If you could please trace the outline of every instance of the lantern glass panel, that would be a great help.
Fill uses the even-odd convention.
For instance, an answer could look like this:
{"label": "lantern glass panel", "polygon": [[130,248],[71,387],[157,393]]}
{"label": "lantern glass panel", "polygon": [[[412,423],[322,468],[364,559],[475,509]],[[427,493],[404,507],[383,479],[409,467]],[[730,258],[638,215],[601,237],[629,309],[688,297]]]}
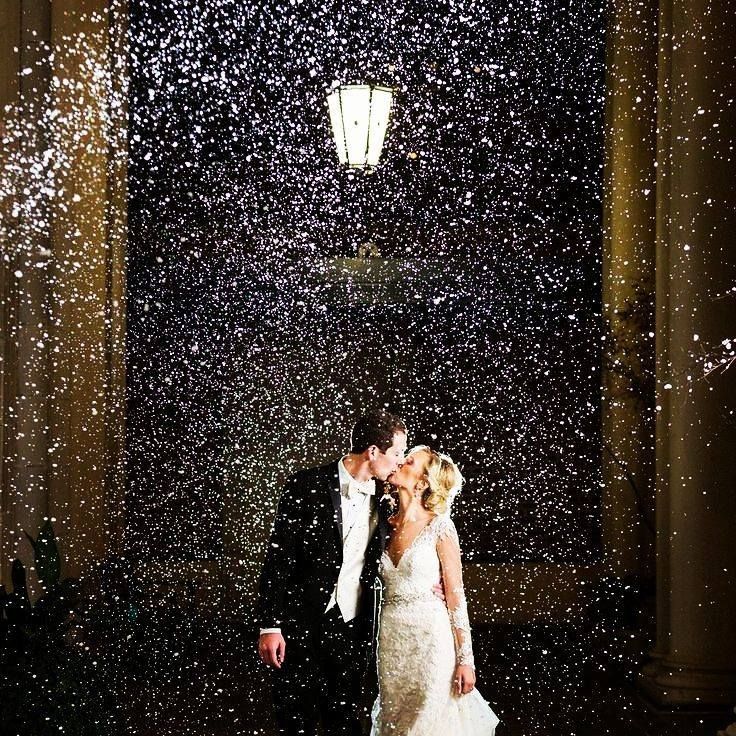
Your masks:
{"label": "lantern glass panel", "polygon": [[366,164],[371,167],[376,167],[378,163],[384,142],[391,108],[392,89],[376,87],[372,90],[370,108],[369,138]]}
{"label": "lantern glass panel", "polygon": [[350,167],[365,167],[368,142],[371,91],[368,85],[355,85],[342,88],[340,92],[342,107],[342,114],[348,163]]}
{"label": "lantern glass panel", "polygon": [[336,88],[328,97],[328,105],[332,130],[337,150],[339,162],[344,165],[347,164],[347,155],[340,98],[340,90]]}

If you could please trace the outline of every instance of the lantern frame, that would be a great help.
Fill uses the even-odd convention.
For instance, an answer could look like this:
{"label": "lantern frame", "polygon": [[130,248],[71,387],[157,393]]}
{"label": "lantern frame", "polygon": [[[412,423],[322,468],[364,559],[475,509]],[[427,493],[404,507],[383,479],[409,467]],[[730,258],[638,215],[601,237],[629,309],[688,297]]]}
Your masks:
{"label": "lantern frame", "polygon": [[[396,88],[374,83],[361,83],[359,84],[342,84],[333,88],[327,95],[327,100],[333,137],[340,163],[343,168],[349,171],[363,171],[368,175],[377,169],[385,143],[388,130],[392,120],[394,99],[396,94]],[[346,115],[344,93],[359,90],[368,91],[368,115],[365,124],[365,147],[363,153],[355,160],[351,160],[351,148],[348,144],[348,137],[346,131]],[[385,113],[385,125],[381,135],[380,146],[373,162],[369,159],[371,152],[371,144],[375,141],[376,125],[372,119],[375,107],[375,101],[379,98],[374,96],[376,92],[388,97]],[[339,128],[335,122],[339,122]]]}

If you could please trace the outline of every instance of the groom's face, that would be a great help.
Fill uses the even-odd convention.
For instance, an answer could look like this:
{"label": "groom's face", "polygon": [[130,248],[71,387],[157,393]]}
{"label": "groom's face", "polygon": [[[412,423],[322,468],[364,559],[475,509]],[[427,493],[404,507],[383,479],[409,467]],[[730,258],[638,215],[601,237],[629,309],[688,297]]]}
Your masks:
{"label": "groom's face", "polygon": [[403,462],[407,447],[407,436],[404,432],[394,434],[392,445],[385,452],[381,452],[378,448],[373,447],[371,461],[371,470],[374,477],[380,481],[384,481],[388,479],[390,475],[397,471],[401,466]]}

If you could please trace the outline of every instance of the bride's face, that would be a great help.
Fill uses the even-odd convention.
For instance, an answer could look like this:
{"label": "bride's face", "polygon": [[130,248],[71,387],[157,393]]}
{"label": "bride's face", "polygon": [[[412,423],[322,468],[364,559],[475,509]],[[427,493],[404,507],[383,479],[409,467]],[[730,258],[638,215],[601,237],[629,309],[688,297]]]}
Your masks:
{"label": "bride's face", "polygon": [[391,484],[398,488],[404,488],[412,490],[421,482],[425,475],[430,458],[430,454],[425,450],[417,450],[407,456],[401,468],[396,472],[390,476],[389,480]]}

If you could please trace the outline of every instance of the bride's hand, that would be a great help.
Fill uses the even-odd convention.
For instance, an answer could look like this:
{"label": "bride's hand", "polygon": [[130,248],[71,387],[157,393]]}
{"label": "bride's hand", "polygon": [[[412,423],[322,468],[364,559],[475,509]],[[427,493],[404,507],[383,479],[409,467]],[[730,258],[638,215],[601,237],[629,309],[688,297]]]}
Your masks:
{"label": "bride's hand", "polygon": [[458,696],[471,692],[474,688],[476,679],[474,668],[467,665],[457,665],[455,669],[454,682],[455,690]]}

